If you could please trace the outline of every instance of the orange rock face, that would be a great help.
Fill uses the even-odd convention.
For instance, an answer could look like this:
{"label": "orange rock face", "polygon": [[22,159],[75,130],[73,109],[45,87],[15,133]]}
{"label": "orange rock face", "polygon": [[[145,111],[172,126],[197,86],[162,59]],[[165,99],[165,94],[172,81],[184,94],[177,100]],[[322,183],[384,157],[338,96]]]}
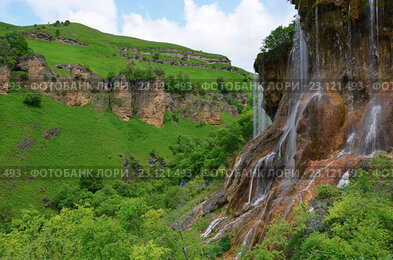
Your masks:
{"label": "orange rock face", "polygon": [[7,95],[8,91],[9,91],[10,75],[10,69],[7,67],[9,66],[4,66],[0,67],[0,94]]}
{"label": "orange rock face", "polygon": [[[314,91],[305,91],[301,96],[295,119],[296,134],[294,138],[284,137],[291,134],[287,129],[290,112],[290,93],[271,90],[265,92],[264,108],[274,119],[273,124],[259,136],[245,146],[233,161],[223,186],[228,203],[223,208],[224,215],[231,219],[230,226],[226,223],[220,224],[215,228],[234,236],[232,240],[233,249],[225,255],[225,259],[233,259],[236,255],[235,250],[243,246],[250,248],[263,241],[267,225],[272,222],[277,214],[283,215],[287,220],[291,220],[293,210],[301,202],[309,205],[315,197],[315,187],[322,184],[338,185],[344,175],[351,172],[361,159],[389,151],[393,145],[393,89],[391,85],[393,77],[393,15],[393,3],[385,3],[374,29],[375,39],[370,38],[370,30],[369,9],[358,13],[359,1],[351,1],[355,9],[349,13],[349,1],[318,1],[318,11],[312,3],[300,9],[301,23],[310,58],[310,79],[321,84],[319,89]],[[288,62],[258,58],[254,66],[267,82],[285,82]],[[290,141],[294,142],[295,151],[293,161],[286,158]],[[319,17],[319,24],[315,19],[317,10]],[[288,51],[283,54],[287,58]],[[320,71],[317,70],[318,61]]]}

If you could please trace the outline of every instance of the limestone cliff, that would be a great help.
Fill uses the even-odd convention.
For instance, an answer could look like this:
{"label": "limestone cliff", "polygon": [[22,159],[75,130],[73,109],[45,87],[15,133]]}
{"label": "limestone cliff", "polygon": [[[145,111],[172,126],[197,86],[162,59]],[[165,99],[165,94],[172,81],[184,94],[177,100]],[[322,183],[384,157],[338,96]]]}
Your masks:
{"label": "limestone cliff", "polygon": [[[29,79],[21,77],[21,74],[16,74],[15,81],[22,86],[29,90],[41,93],[43,95],[70,106],[84,106],[88,104],[101,113],[109,108],[122,120],[127,121],[134,116],[158,128],[164,127],[164,115],[166,111],[180,114],[192,121],[215,125],[221,124],[221,116],[224,111],[233,116],[239,116],[236,106],[228,104],[229,100],[239,102],[246,107],[248,100],[247,94],[215,94],[215,99],[198,95],[192,95],[188,94],[184,96],[166,93],[164,87],[164,81],[161,79],[142,81],[131,84],[124,75],[119,75],[110,80],[106,80],[80,64],[54,64],[57,69],[64,71],[61,75],[49,69],[44,56],[35,53],[25,57],[20,57],[14,71],[25,72]],[[6,65],[0,68],[0,82],[3,87],[0,93],[4,94],[8,93],[11,71]]]}
{"label": "limestone cliff", "polygon": [[4,66],[0,67],[0,94],[6,95],[8,93],[9,89],[10,73],[10,69],[7,67],[9,66]]}

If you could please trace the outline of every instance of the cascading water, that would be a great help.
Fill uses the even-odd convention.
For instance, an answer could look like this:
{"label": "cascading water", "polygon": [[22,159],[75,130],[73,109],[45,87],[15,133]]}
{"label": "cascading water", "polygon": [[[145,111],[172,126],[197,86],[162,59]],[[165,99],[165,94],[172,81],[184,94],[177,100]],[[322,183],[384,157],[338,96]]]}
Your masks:
{"label": "cascading water", "polygon": [[225,187],[228,188],[231,180],[232,180],[233,175],[235,174],[237,169],[242,162],[243,161],[243,157],[240,157],[236,162],[230,175],[227,180]]}
{"label": "cascading water", "polygon": [[279,142],[278,151],[279,156],[282,156],[283,146],[286,145],[285,150],[285,163],[287,167],[295,167],[294,157],[296,150],[296,134],[297,118],[299,107],[302,103],[300,99],[301,95],[306,92],[310,76],[309,75],[309,54],[307,45],[304,38],[304,34],[300,24],[300,19],[298,18],[296,22],[296,32],[294,36],[293,48],[290,54],[289,64],[287,74],[289,78],[299,83],[296,90],[289,94],[289,118],[284,128],[284,133]]}
{"label": "cascading water", "polygon": [[379,23],[378,14],[378,1],[376,0],[369,0],[369,24],[370,28],[369,33],[369,58],[368,56],[369,70],[370,82],[374,84],[375,78],[375,73],[379,65],[379,50],[378,45],[379,45],[378,41],[379,37],[379,31],[378,27],[379,27],[378,21]]}
{"label": "cascading water", "polygon": [[363,120],[363,126],[366,131],[362,131],[360,138],[360,142],[357,149],[359,155],[372,156],[380,149],[382,149],[382,143],[379,139],[380,133],[379,128],[379,124],[382,118],[381,119],[383,109],[382,105],[377,101],[371,101],[365,113],[365,117]]}
{"label": "cascading water", "polygon": [[[258,161],[254,168],[252,178],[251,176],[251,181],[249,191],[248,202],[247,202],[249,205],[252,201],[253,190],[254,182],[255,177],[259,178],[257,179],[259,180],[263,178],[264,177],[259,175],[261,175],[260,172],[262,168],[268,168],[271,164],[272,160],[274,159],[275,153],[273,152],[264,157]],[[265,186],[262,192],[266,192],[266,183],[262,184]]]}
{"label": "cascading water", "polygon": [[350,176],[349,171],[345,173],[340,180],[337,186],[338,188],[342,188],[349,184],[349,178]]}
{"label": "cascading water", "polygon": [[315,76],[317,80],[319,79],[321,70],[320,56],[319,49],[319,11],[318,4],[315,9],[315,50],[316,66]]}
{"label": "cascading water", "polygon": [[348,42],[347,47],[348,45],[347,62],[346,67],[347,71],[349,84],[351,84],[353,80],[353,64],[352,59],[353,61],[352,46],[352,24],[350,16],[351,16],[351,5],[349,1],[348,8],[348,16],[347,35],[347,40]]}
{"label": "cascading water", "polygon": [[378,93],[374,93],[374,85],[378,78],[374,75],[378,75],[379,57],[379,47],[378,38],[379,40],[378,0],[369,0],[369,19],[370,23],[369,32],[369,54],[367,62],[369,63],[369,67],[370,83],[369,87],[371,94],[371,99],[366,109],[362,119],[362,124],[358,134],[359,138],[359,141],[356,148],[355,148],[358,155],[373,156],[378,150],[383,149],[383,143],[380,139],[382,138],[379,125],[381,121],[384,108],[383,104],[380,102]]}
{"label": "cascading water", "polygon": [[270,119],[263,108],[264,91],[263,87],[259,82],[257,75],[256,74],[254,78],[253,97],[254,122],[253,133],[253,137],[255,138],[261,134],[271,123]]}
{"label": "cascading water", "polygon": [[200,236],[203,238],[204,238],[208,237],[211,233],[221,222],[227,218],[228,217],[220,217],[216,219],[208,226],[208,227],[205,232]]}

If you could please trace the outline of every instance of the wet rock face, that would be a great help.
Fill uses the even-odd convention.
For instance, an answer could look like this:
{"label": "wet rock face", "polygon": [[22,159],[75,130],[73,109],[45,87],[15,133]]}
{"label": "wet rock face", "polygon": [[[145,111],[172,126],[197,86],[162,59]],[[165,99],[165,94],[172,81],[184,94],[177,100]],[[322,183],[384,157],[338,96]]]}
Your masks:
{"label": "wet rock face", "polygon": [[263,106],[266,112],[270,118],[274,119],[279,107],[280,103],[285,91],[284,92],[283,86],[285,86],[287,69],[287,65],[288,57],[291,47],[287,46],[281,56],[273,58],[267,58],[258,57],[255,62],[254,67],[255,71],[260,75],[260,82],[264,87],[264,101]]}
{"label": "wet rock face", "polygon": [[[228,202],[222,209],[227,208],[237,222],[226,229],[227,233],[235,235],[231,243],[239,248],[247,237],[246,244],[250,247],[262,241],[266,231],[265,226],[273,221],[276,214],[280,214],[291,220],[292,210],[302,202],[310,205],[315,197],[315,186],[322,184],[337,185],[345,173],[360,166],[365,167],[363,159],[377,148],[376,154],[387,152],[393,144],[393,88],[375,91],[370,84],[379,80],[389,83],[393,81],[393,17],[393,3],[384,0],[384,8],[380,7],[378,21],[375,30],[375,40],[379,39],[373,56],[370,50],[370,29],[369,10],[364,8],[365,1],[351,0],[352,11],[348,14],[349,0],[325,0],[318,2],[318,23],[316,23],[315,1],[308,1],[308,6],[300,6],[301,24],[310,55],[310,78],[321,82],[321,88],[311,100],[307,98],[314,95],[308,90],[300,96],[299,108],[296,112],[295,137],[282,139],[286,132],[286,126],[290,113],[290,93],[283,91],[266,90],[264,108],[274,121],[270,127],[246,146],[233,161],[224,184],[225,196]],[[277,61],[257,59],[255,65],[256,69],[267,82],[284,82],[287,77],[287,51]],[[287,148],[290,141],[295,142],[296,149],[293,162],[285,162],[283,158],[289,153]],[[293,169],[297,172],[284,172],[280,175],[269,175],[269,168],[276,172]],[[344,87],[350,80],[362,85],[349,89]],[[260,160],[273,153],[268,166]],[[271,187],[261,189],[267,193],[258,192],[258,189],[270,182]],[[319,75],[317,68],[318,60],[320,68]],[[353,140],[349,141],[352,133],[354,133]],[[221,224],[216,228],[226,228]]]}
{"label": "wet rock face", "polygon": [[0,94],[6,95],[9,91],[10,75],[10,69],[6,65],[0,67]]}

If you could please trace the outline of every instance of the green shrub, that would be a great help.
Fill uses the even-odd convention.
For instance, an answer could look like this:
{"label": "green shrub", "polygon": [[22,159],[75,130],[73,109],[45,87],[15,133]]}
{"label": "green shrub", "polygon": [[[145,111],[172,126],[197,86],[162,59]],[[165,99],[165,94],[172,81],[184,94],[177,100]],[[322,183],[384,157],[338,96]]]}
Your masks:
{"label": "green shrub", "polygon": [[99,190],[103,188],[103,180],[102,176],[98,175],[94,172],[92,173],[81,176],[79,184],[81,190],[86,189],[89,191],[94,193]]}
{"label": "green shrub", "polygon": [[225,81],[222,77],[217,78],[217,81],[216,81],[218,89],[222,94],[225,94],[229,93],[229,92],[226,86]]}
{"label": "green shrub", "polygon": [[214,244],[207,252],[207,258],[210,259],[214,259],[219,257],[223,255],[223,253],[228,251],[231,247],[230,239],[229,235],[226,234],[221,237],[221,239],[217,242],[219,243]]}
{"label": "green shrub", "polygon": [[393,168],[392,160],[390,157],[383,155],[379,155],[381,156],[376,156],[371,159],[370,164],[373,169],[380,169],[378,170],[386,169],[388,170]]}
{"label": "green shrub", "polygon": [[41,108],[42,98],[40,94],[32,93],[27,95],[23,102],[24,103],[29,106],[34,107]]}
{"label": "green shrub", "polygon": [[155,61],[159,60],[160,56],[159,53],[155,53],[153,56],[153,60]]}
{"label": "green shrub", "polygon": [[242,113],[245,107],[243,104],[237,101],[236,103],[235,101],[235,105],[239,114]]}
{"label": "green shrub", "polygon": [[16,72],[12,72],[11,76],[11,80],[12,82],[21,81],[25,81],[29,80],[29,74],[23,71],[14,71]]}
{"label": "green shrub", "polygon": [[328,185],[320,185],[316,187],[317,195],[317,197],[316,198],[321,200],[330,199],[335,199],[339,197],[342,193],[342,191],[338,188],[334,186]]}

